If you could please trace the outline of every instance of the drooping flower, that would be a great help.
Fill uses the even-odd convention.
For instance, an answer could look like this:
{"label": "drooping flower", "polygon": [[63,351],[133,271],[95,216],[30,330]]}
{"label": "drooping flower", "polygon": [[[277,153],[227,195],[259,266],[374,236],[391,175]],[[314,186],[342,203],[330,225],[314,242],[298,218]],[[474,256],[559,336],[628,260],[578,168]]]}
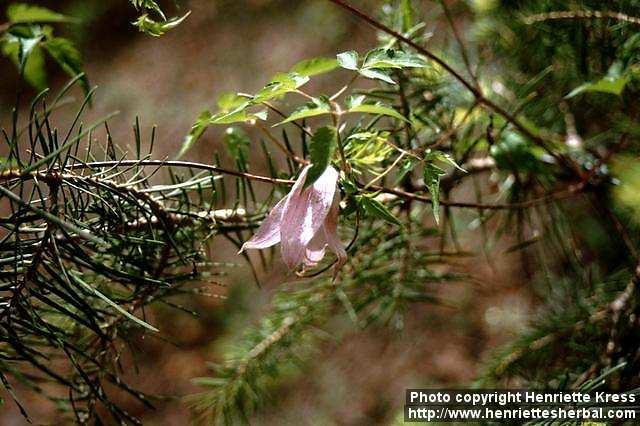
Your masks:
{"label": "drooping flower", "polygon": [[305,187],[306,178],[311,165],[304,167],[289,193],[276,204],[252,238],[243,245],[240,252],[249,249],[263,249],[274,245],[280,242],[283,262],[292,270],[302,263],[308,267],[315,266],[323,259],[327,246],[337,255],[337,269],[346,261],[346,252],[337,234],[340,196],[336,190],[339,173],[329,165],[314,183]]}

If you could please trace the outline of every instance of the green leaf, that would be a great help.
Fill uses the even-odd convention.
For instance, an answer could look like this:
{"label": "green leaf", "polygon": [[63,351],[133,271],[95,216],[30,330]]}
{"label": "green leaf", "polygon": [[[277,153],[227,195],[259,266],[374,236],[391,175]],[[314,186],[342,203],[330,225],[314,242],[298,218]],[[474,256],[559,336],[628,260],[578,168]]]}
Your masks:
{"label": "green leaf", "polygon": [[436,160],[443,162],[452,166],[456,168],[461,171],[466,173],[466,170],[459,166],[456,162],[451,156],[450,154],[439,151],[434,151],[428,150],[424,159],[433,161]]}
{"label": "green leaf", "polygon": [[348,110],[349,109],[350,109],[358,106],[363,104],[366,99],[366,95],[349,95],[345,100],[345,104]]}
{"label": "green leaf", "polygon": [[337,68],[339,64],[337,59],[334,58],[320,57],[300,61],[290,70],[302,76],[306,76],[308,77],[320,74],[329,72]]}
{"label": "green leaf", "polygon": [[7,17],[10,23],[14,24],[35,23],[46,23],[69,22],[74,22],[74,19],[65,15],[53,11],[44,7],[21,3],[9,5],[6,12]]}
{"label": "green leaf", "polygon": [[390,76],[388,72],[382,70],[374,69],[364,68],[358,71],[363,76],[367,78],[381,80],[390,84],[397,84]]}
{"label": "green leaf", "polygon": [[397,176],[395,181],[396,185],[400,184],[409,173],[419,164],[419,160],[413,157],[405,157],[398,168]]}
{"label": "green leaf", "polygon": [[263,110],[256,112],[250,112],[246,110],[251,104],[250,102],[246,102],[230,112],[220,112],[210,117],[210,124],[230,124],[258,120],[266,120],[267,116],[267,111]]}
{"label": "green leaf", "polygon": [[384,115],[392,117],[406,122],[410,121],[401,114],[392,108],[381,104],[362,104],[360,105],[356,105],[351,108],[346,112],[351,113],[366,113],[371,114]]}
{"label": "green leaf", "polygon": [[[52,37],[42,44],[49,54],[67,74],[73,77],[80,75],[83,71],[82,68],[83,64],[81,56],[79,52],[70,40],[59,37]],[[89,82],[86,76],[81,76],[81,83],[86,93],[90,90]]]}
{"label": "green leaf", "polygon": [[273,126],[275,126],[301,119],[331,113],[331,108],[329,102],[325,97],[321,97],[319,98],[314,98],[314,100],[305,104],[299,108],[294,111],[289,117],[282,121]]}
{"label": "green leaf", "polygon": [[23,74],[25,81],[38,90],[44,90],[47,86],[47,79],[45,63],[45,57],[43,49],[39,46],[36,46],[28,56],[24,65]]}
{"label": "green leaf", "polygon": [[374,198],[370,196],[364,195],[360,195],[356,197],[358,203],[364,210],[368,215],[378,218],[395,225],[402,226],[402,224],[389,210],[384,204]]}
{"label": "green leaf", "polygon": [[572,90],[565,98],[571,98],[585,92],[596,92],[613,94],[619,96],[621,94],[629,80],[627,75],[614,77],[608,76],[595,82],[583,84]]}
{"label": "green leaf", "polygon": [[337,61],[339,66],[346,69],[351,70],[359,70],[358,62],[359,58],[357,52],[353,51],[347,51],[337,55]]}
{"label": "green leaf", "polygon": [[7,34],[1,40],[1,47],[3,55],[11,59],[19,70],[22,71],[25,65],[27,59],[30,53],[37,45],[40,41],[42,37],[19,37],[12,34]]}
{"label": "green leaf", "polygon": [[416,54],[405,52],[394,49],[377,48],[368,52],[365,58],[362,68],[384,69],[389,68],[419,68],[424,67],[427,65],[426,61]]}
{"label": "green leaf", "polygon": [[181,148],[176,157],[176,160],[180,158],[199,140],[206,130],[210,123],[211,117],[211,113],[207,110],[201,112],[196,121],[192,126],[189,133],[185,137],[182,144]]}
{"label": "green leaf", "polygon": [[295,90],[305,84],[309,81],[309,77],[298,74],[299,73],[291,72],[293,73],[278,74],[262,89],[257,93],[252,100],[253,104],[260,103],[273,99]]}
{"label": "green leaf", "polygon": [[231,111],[243,105],[248,105],[248,101],[246,97],[239,96],[235,93],[226,92],[220,95],[217,100],[217,105],[220,111],[227,112]]}
{"label": "green leaf", "polygon": [[424,169],[424,180],[427,187],[431,195],[432,199],[432,204],[433,214],[437,224],[439,224],[439,214],[440,202],[439,198],[440,188],[440,182],[441,176],[446,173],[440,168],[432,163],[426,163]]}
{"label": "green leaf", "polygon": [[317,129],[310,141],[309,151],[311,164],[305,183],[305,187],[306,187],[314,183],[330,164],[332,158],[337,144],[337,133],[335,128],[331,127],[322,127]]}
{"label": "green leaf", "polygon": [[133,23],[140,31],[149,35],[156,37],[163,35],[168,31],[178,26],[192,13],[190,11],[181,17],[175,17],[162,21],[157,21],[150,17],[146,13],[137,18]]}
{"label": "green leaf", "polygon": [[131,2],[137,10],[145,9],[147,10],[151,10],[155,12],[164,20],[166,20],[165,16],[158,4],[153,0],[131,0]]}

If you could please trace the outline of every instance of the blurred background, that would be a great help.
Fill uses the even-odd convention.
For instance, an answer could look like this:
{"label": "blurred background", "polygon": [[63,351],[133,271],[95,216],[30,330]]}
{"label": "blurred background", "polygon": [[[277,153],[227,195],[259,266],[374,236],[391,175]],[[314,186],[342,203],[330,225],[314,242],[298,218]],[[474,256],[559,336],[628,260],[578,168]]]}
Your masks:
{"label": "blurred background", "polygon": [[[153,125],[158,126],[154,159],[174,155],[199,112],[214,105],[218,94],[230,91],[252,92],[262,87],[275,72],[285,71],[300,60],[317,56],[332,56],[344,50],[366,51],[377,43],[375,31],[324,0],[201,0],[181,1],[177,10],[170,2],[164,9],[177,16],[190,9],[192,13],[183,24],[158,39],[143,34],[131,25],[137,14],[127,1],[84,0],[36,2],[82,20],[80,24],[60,28],[61,34],[73,39],[81,49],[90,83],[99,87],[92,107],[84,118],[87,122],[117,110],[120,114],[109,122],[115,142],[123,146],[133,146],[132,126],[138,116],[147,138]],[[489,351],[521,329],[531,309],[531,295],[521,286],[526,278],[515,274],[517,254],[501,256],[501,264],[490,263],[487,257],[454,260],[448,267],[453,272],[468,272],[473,279],[443,284],[437,291],[442,299],[451,301],[452,307],[415,304],[399,326],[358,331],[348,319],[339,319],[331,328],[337,335],[327,338],[304,373],[293,372],[273,394],[274,398],[252,423],[269,425],[298,424],[355,425],[388,424],[400,421],[405,388],[424,386],[454,387],[471,385]],[[197,318],[164,306],[147,313],[150,322],[161,330],[161,338],[147,337],[136,342],[136,357],[123,360],[131,383],[146,392],[167,397],[155,401],[155,412],[129,401],[126,409],[150,425],[176,425],[189,423],[189,410],[181,397],[199,390],[190,380],[207,373],[207,362],[217,360],[221,349],[246,326],[257,321],[283,271],[262,271],[263,286],[259,289],[242,260],[235,256],[231,246],[214,246],[211,255],[216,262],[236,262],[219,281],[231,285],[212,291],[221,297],[203,297],[179,302],[198,313]],[[7,123],[16,100],[16,88],[21,87],[20,106],[25,107],[36,92],[21,82],[13,65],[5,58],[0,58],[0,123]],[[53,404],[18,389],[17,393],[38,424],[57,424]],[[223,129],[211,129],[186,158],[211,163]],[[423,6],[434,43],[448,42],[441,9],[426,2]],[[11,402],[0,407],[0,425],[22,425],[25,421]],[[50,85],[55,89],[67,82],[67,76],[51,64],[49,71]],[[318,89],[337,89],[345,82],[325,77],[313,82]],[[378,0],[351,2],[375,15],[383,4]],[[75,110],[73,105],[56,113],[60,123],[66,123]],[[478,247],[478,241],[460,239],[463,247]]]}

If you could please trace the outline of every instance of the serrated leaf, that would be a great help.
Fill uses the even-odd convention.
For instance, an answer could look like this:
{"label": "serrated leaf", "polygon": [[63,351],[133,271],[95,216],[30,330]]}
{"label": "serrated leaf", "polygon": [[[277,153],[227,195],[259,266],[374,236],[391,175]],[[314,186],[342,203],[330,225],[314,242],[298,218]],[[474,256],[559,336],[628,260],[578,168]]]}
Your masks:
{"label": "serrated leaf", "polygon": [[439,224],[439,218],[440,202],[439,198],[440,188],[440,182],[441,176],[446,173],[440,168],[432,163],[426,163],[424,169],[424,180],[425,184],[431,195],[432,201],[432,206],[433,214],[437,224]]}
{"label": "serrated leaf", "polygon": [[452,158],[450,154],[439,151],[428,151],[425,156],[425,159],[433,161],[436,160],[443,162],[452,166],[463,172],[467,173],[462,167],[458,165],[454,159]]}
{"label": "serrated leaf", "polygon": [[359,70],[358,62],[359,58],[357,51],[347,51],[341,53],[336,56],[338,64],[341,67],[350,70]]}
{"label": "serrated leaf", "polygon": [[290,70],[302,76],[306,76],[308,77],[320,74],[329,72],[335,69],[339,66],[338,60],[334,58],[322,57],[318,57],[300,61]]}
{"label": "serrated leaf", "polygon": [[307,103],[302,106],[294,111],[291,115],[284,120],[276,124],[275,126],[301,119],[325,114],[329,114],[331,110],[330,104],[326,98],[316,98],[311,102]]}
{"label": "serrated leaf", "polygon": [[21,3],[9,5],[6,12],[7,17],[10,23],[15,24],[36,23],[74,22],[74,19],[65,15],[53,11],[44,7]]}
{"label": "serrated leaf", "polygon": [[192,126],[189,132],[185,137],[182,144],[181,148],[176,157],[176,160],[180,158],[199,140],[206,130],[210,123],[211,117],[211,113],[207,110],[200,113],[196,121]]}
{"label": "serrated leaf", "polygon": [[382,70],[365,68],[359,70],[359,73],[363,76],[367,78],[381,80],[390,84],[396,85],[396,83],[390,76],[388,72]]}
{"label": "serrated leaf", "polygon": [[362,104],[351,107],[347,112],[352,113],[363,113],[389,116],[406,122],[410,121],[401,114],[392,108],[381,104]]}
{"label": "serrated leaf", "polygon": [[402,226],[402,224],[389,210],[384,204],[377,200],[369,196],[357,196],[357,200],[367,214],[372,216],[378,218],[395,225]]}
{"label": "serrated leaf", "polygon": [[305,182],[305,188],[315,182],[330,164],[337,144],[337,133],[335,128],[326,126],[317,129],[310,141],[309,151],[311,166],[307,174]]}
{"label": "serrated leaf", "polygon": [[[80,54],[71,41],[67,39],[59,37],[52,37],[42,44],[49,54],[67,74],[73,77],[80,75],[83,71],[82,68],[83,62]],[[86,76],[81,76],[81,83],[83,88],[87,93],[90,89],[89,82]]]}
{"label": "serrated leaf", "polygon": [[252,102],[255,104],[273,99],[295,90],[305,84],[309,81],[309,77],[298,74],[298,73],[293,72],[291,73],[277,75],[262,89],[253,97]]}
{"label": "serrated leaf", "polygon": [[394,49],[377,48],[368,52],[365,58],[362,68],[382,69],[391,68],[417,68],[424,67],[427,65],[426,61],[419,56],[415,54]]}

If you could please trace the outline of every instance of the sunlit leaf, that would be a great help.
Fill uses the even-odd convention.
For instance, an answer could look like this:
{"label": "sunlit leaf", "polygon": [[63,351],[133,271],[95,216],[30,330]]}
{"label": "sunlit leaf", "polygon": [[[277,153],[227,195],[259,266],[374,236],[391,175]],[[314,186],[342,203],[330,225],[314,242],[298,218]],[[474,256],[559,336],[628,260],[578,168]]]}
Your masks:
{"label": "sunlit leaf", "polygon": [[381,104],[361,104],[352,107],[347,111],[350,113],[363,113],[389,116],[409,123],[409,120],[401,114],[392,108]]}
{"label": "sunlit leaf", "polygon": [[432,161],[437,160],[452,166],[458,169],[463,172],[467,172],[462,167],[458,165],[456,161],[452,158],[450,154],[440,151],[434,151],[428,150],[425,155],[425,159]]}
{"label": "sunlit leaf", "polygon": [[192,126],[189,132],[185,137],[181,146],[181,148],[176,157],[176,158],[180,158],[199,140],[206,130],[210,123],[211,115],[212,114],[208,111],[201,112],[196,121]]}
{"label": "sunlit leaf", "polygon": [[248,105],[248,98],[240,96],[235,93],[222,93],[218,98],[216,103],[220,111],[228,112],[237,108],[243,105]]}
{"label": "sunlit leaf", "polygon": [[325,114],[329,114],[331,110],[330,104],[326,98],[320,97],[322,98],[316,98],[311,102],[309,102],[297,109],[286,119],[276,124],[278,125],[301,119]]}
{"label": "sunlit leaf", "polygon": [[388,68],[401,68],[424,67],[427,65],[424,59],[415,54],[393,49],[377,48],[368,52],[364,60],[363,68],[383,69]]}
{"label": "sunlit leaf", "polygon": [[366,95],[349,95],[345,100],[345,104],[348,110],[349,109],[350,109],[358,106],[363,104],[366,99]]}
{"label": "sunlit leaf", "polygon": [[351,70],[358,70],[358,53],[354,51],[347,51],[337,55],[337,60],[340,67]]}
{"label": "sunlit leaf", "polygon": [[7,18],[12,24],[31,23],[45,23],[68,22],[73,22],[74,19],[65,15],[53,11],[44,7],[21,3],[9,5],[6,12]]}
{"label": "sunlit leaf", "polygon": [[221,112],[213,115],[210,119],[210,124],[229,124],[242,122],[246,122],[254,120],[266,120],[267,116],[267,111],[263,110],[256,112],[250,112],[246,109],[252,105],[248,102],[231,111],[227,112]]}
{"label": "sunlit leaf", "polygon": [[383,81],[390,84],[396,84],[396,82],[392,79],[387,71],[376,69],[363,68],[358,72],[363,76],[372,79],[382,80]]}
{"label": "sunlit leaf", "polygon": [[273,99],[295,90],[305,84],[309,81],[309,77],[298,74],[299,73],[291,72],[293,73],[280,74],[276,75],[269,83],[254,96],[253,103],[259,103]]}
{"label": "sunlit leaf", "polygon": [[296,73],[302,76],[307,76],[307,77],[329,72],[335,69],[339,66],[337,59],[333,58],[321,57],[309,59],[297,63],[291,70],[291,71]]}

